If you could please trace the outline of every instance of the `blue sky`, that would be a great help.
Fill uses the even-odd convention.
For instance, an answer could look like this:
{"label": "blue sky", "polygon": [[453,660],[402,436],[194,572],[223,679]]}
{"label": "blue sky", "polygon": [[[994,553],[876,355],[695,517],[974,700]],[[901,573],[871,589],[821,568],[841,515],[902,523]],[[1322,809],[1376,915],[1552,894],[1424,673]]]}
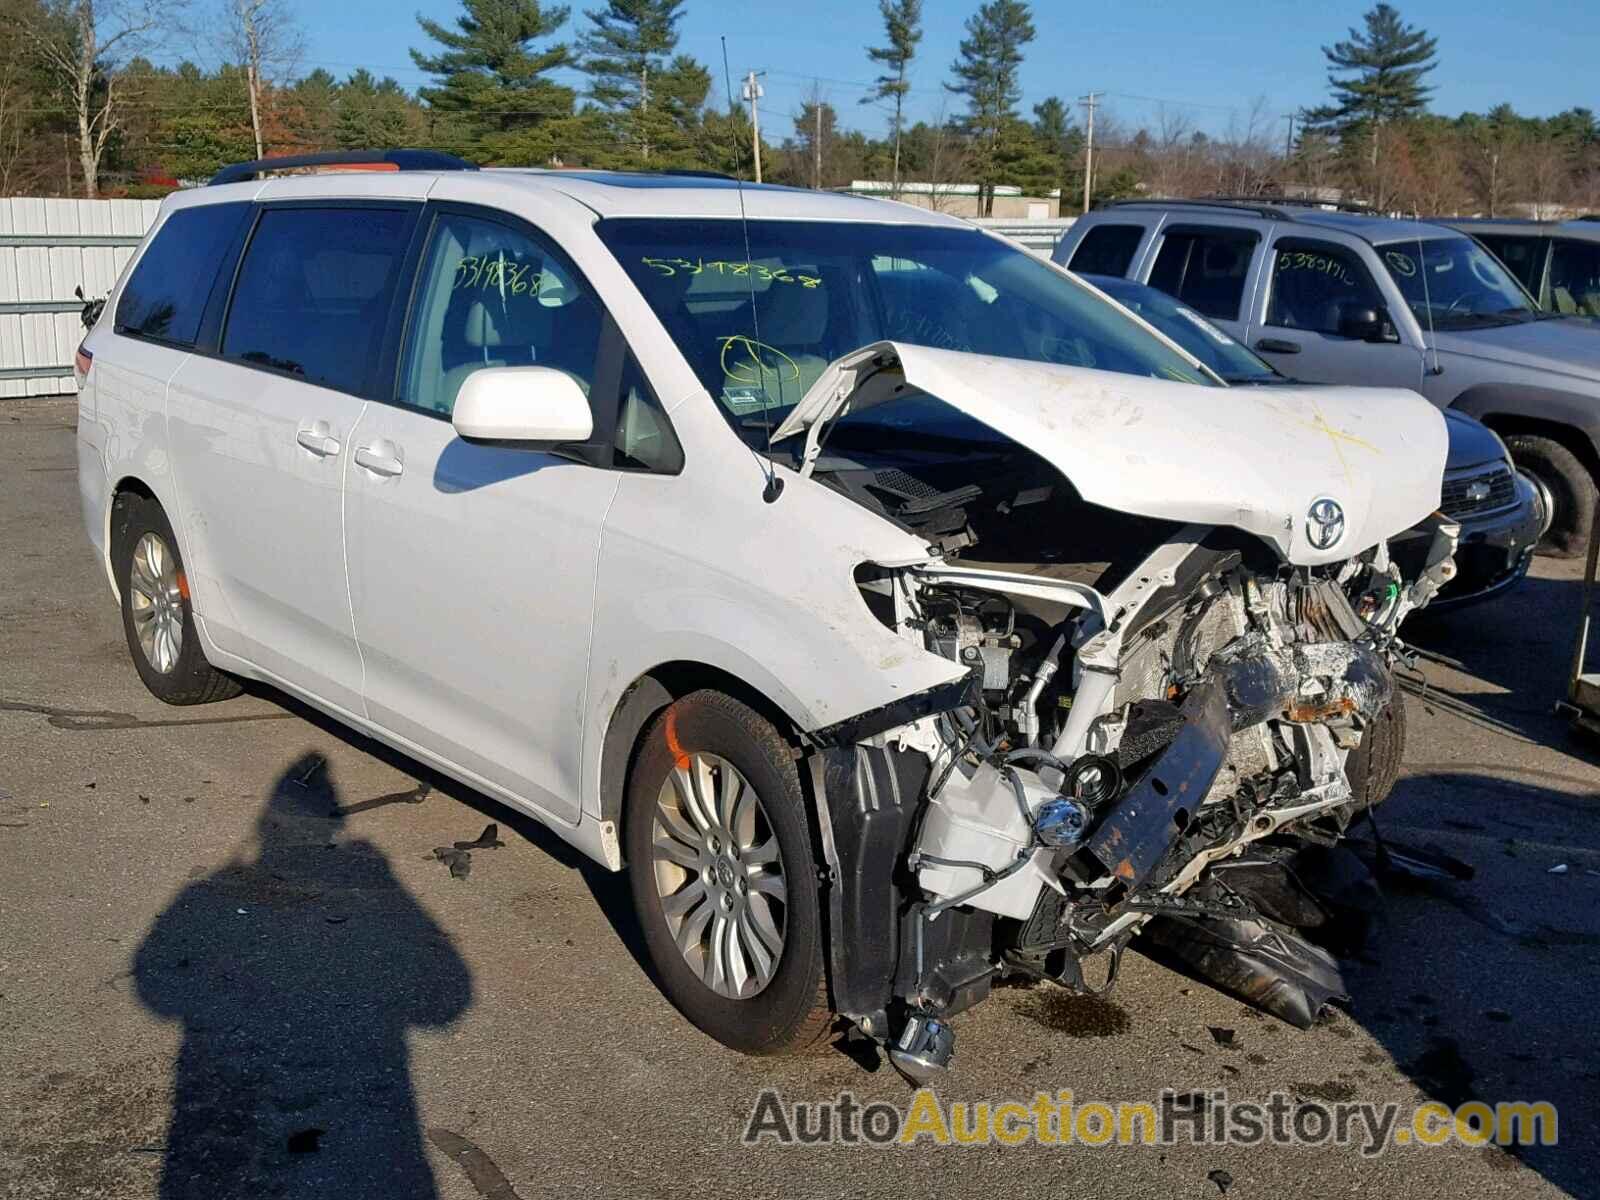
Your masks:
{"label": "blue sky", "polygon": [[[1291,0],[1232,0],[1202,4],[1189,0],[1122,0],[1115,4],[1079,3],[1034,3],[1036,34],[1022,72],[1025,110],[1052,93],[1072,101],[1091,89],[1107,92],[1107,109],[1126,127],[1155,121],[1163,101],[1212,133],[1225,133],[1231,121],[1243,123],[1258,96],[1283,130],[1281,115],[1325,99],[1325,65],[1319,48],[1358,23],[1371,0],[1339,1],[1303,7]],[[1546,115],[1577,105],[1600,108],[1600,1],[1576,0],[1398,0],[1402,16],[1438,36],[1440,65],[1433,75],[1436,111],[1481,110],[1505,99],[1525,113]],[[886,123],[882,110],[859,102],[875,72],[862,47],[882,38],[875,0],[748,0],[740,5],[688,0],[679,47],[714,69],[714,96],[723,96],[719,36],[726,35],[732,72],[766,69],[763,124],[775,141],[788,132],[788,119],[816,83],[847,127],[878,131]],[[341,77],[360,65],[414,88],[427,79],[410,64],[408,48],[424,44],[412,11],[449,23],[461,9],[450,0],[423,0],[416,8],[389,0],[318,0],[297,6],[307,36],[303,70],[321,65]],[[911,117],[935,119],[942,104],[954,115],[961,101],[943,90],[967,18],[978,0],[924,0],[925,35],[912,71]],[[578,0],[560,36],[568,41],[595,0]]]}

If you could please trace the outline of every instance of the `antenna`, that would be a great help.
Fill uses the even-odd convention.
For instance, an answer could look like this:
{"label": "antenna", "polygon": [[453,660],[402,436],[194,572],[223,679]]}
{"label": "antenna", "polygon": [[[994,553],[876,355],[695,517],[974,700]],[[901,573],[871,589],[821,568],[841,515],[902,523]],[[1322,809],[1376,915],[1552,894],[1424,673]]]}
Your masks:
{"label": "antenna", "polygon": [[1419,235],[1416,242],[1418,253],[1418,269],[1421,275],[1423,285],[1425,309],[1427,316],[1428,345],[1425,349],[1431,349],[1433,357],[1433,366],[1427,373],[1437,376],[1443,374],[1439,360],[1428,276],[1428,271],[1423,249],[1423,242]]}
{"label": "antenna", "polygon": [[[753,339],[752,354],[757,378],[762,381],[762,414],[766,445],[766,454],[762,456],[766,477],[762,500],[772,504],[782,493],[784,481],[776,476],[775,467],[770,457],[771,447],[771,425],[765,393],[765,368],[762,361],[760,335],[753,275],[750,269],[751,250],[743,190],[743,173],[738,154],[738,139],[734,137],[735,153],[736,185],[744,247],[746,256],[746,276],[749,287]],[[735,110],[731,85],[731,71],[728,58],[725,35],[720,37],[730,118]],[[780,369],[777,374],[781,401],[782,397],[782,374]]]}

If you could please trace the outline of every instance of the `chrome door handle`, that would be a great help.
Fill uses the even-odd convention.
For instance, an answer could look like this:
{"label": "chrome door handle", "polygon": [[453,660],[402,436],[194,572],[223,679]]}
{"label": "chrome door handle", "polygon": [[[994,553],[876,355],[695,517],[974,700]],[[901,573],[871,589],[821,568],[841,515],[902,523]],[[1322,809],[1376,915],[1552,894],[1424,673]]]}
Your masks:
{"label": "chrome door handle", "polygon": [[328,434],[320,432],[315,429],[300,429],[296,435],[296,440],[299,445],[319,457],[328,457],[336,455],[340,452],[341,444],[338,439]]}
{"label": "chrome door handle", "polygon": [[397,456],[383,451],[373,446],[357,447],[354,457],[356,464],[379,476],[394,477],[401,475],[403,471],[403,464]]}

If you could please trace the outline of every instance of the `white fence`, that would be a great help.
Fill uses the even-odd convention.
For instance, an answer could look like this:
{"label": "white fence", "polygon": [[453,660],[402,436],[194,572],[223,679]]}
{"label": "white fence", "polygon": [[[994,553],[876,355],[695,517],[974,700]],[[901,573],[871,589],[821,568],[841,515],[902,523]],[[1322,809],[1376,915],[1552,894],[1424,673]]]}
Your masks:
{"label": "white fence", "polygon": [[89,298],[105,294],[156,216],[158,201],[0,198],[0,398],[75,393],[72,359],[82,335],[76,286]]}
{"label": "white fence", "polygon": [[[158,201],[0,198],[0,398],[75,393],[72,359],[82,334],[75,288],[90,298],[105,295],[157,214]],[[1072,222],[1071,218],[1055,220],[982,219],[977,222],[1046,257]]]}

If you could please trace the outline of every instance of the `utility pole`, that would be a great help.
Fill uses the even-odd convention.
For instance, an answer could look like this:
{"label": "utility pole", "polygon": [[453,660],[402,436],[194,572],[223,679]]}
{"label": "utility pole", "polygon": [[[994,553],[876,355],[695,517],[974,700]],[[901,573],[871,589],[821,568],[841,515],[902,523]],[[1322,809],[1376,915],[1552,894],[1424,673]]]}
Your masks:
{"label": "utility pole", "polygon": [[1083,205],[1083,213],[1089,213],[1092,189],[1094,121],[1095,111],[1100,93],[1091,92],[1081,99],[1082,106],[1087,110],[1087,135],[1085,157],[1085,171]]}
{"label": "utility pole", "polygon": [[754,181],[758,184],[762,182],[761,154],[761,145],[759,129],[758,100],[764,95],[764,91],[758,81],[758,75],[766,73],[749,71],[743,86],[743,98],[749,102],[751,114],[754,169]]}
{"label": "utility pole", "polygon": [[814,158],[813,187],[817,190],[821,190],[821,156],[822,120],[822,107],[819,94],[815,93],[816,97],[813,103],[815,125],[813,143]]}

